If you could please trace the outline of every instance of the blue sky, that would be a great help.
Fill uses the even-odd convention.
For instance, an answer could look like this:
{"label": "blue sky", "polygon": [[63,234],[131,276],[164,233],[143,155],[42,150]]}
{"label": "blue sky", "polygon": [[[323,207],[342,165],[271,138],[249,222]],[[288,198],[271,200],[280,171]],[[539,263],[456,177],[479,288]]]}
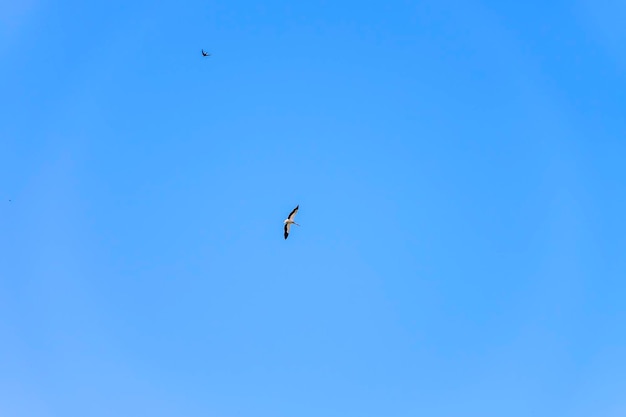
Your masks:
{"label": "blue sky", "polygon": [[[62,2],[34,0],[0,4],[0,104],[0,414],[13,417],[186,416],[245,417],[571,416],[616,417],[626,415],[625,249],[626,61],[625,4],[609,0],[499,2],[491,0],[355,2],[312,1]],[[282,238],[282,219],[299,203],[298,223],[287,241]],[[202,59],[201,47],[214,55]]]}

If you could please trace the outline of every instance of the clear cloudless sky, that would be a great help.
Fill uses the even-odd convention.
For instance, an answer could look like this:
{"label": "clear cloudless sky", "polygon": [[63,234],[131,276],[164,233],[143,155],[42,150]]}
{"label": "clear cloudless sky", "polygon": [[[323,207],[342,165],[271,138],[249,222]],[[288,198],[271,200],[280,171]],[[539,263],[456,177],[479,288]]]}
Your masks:
{"label": "clear cloudless sky", "polygon": [[[626,3],[616,0],[498,1],[494,0],[286,1],[24,1],[3,1],[0,10],[0,415],[10,417],[208,416],[213,417],[503,417],[620,417],[626,415],[626,48]],[[288,241],[283,239],[282,220],[299,203],[300,210]],[[203,59],[202,47],[214,55]]]}

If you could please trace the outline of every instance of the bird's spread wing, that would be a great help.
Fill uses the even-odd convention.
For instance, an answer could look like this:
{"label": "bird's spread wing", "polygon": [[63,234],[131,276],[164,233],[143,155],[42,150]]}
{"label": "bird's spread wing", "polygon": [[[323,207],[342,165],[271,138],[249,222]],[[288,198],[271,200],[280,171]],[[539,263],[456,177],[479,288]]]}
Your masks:
{"label": "bird's spread wing", "polygon": [[289,213],[288,219],[293,220],[293,219],[298,211],[299,207],[299,204],[295,209],[294,208],[290,214]]}
{"label": "bird's spread wing", "polygon": [[284,237],[286,240],[289,234],[290,226],[291,225],[290,223],[286,223],[284,227]]}

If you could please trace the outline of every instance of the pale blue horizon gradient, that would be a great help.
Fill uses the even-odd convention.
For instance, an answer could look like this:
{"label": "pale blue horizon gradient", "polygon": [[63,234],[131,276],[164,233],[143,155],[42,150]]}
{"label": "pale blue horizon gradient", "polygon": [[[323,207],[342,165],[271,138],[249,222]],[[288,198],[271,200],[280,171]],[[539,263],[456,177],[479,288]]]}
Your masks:
{"label": "pale blue horizon gradient", "polygon": [[[626,166],[626,52],[625,5],[616,1],[497,2],[492,0],[356,2],[146,2],[54,2],[31,0],[0,6],[0,85],[2,109],[0,136],[0,415],[10,417],[206,416],[225,417],[412,417],[416,416],[537,417],[618,417],[626,415],[626,260]],[[285,242],[281,221],[299,203],[298,223]]]}

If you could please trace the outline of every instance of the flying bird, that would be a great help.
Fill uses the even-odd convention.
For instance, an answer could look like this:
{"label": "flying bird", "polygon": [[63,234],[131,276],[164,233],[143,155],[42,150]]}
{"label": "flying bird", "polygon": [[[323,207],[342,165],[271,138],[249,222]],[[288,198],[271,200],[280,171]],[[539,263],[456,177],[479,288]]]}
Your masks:
{"label": "flying bird", "polygon": [[204,51],[204,49],[202,49],[202,56],[206,57],[211,55],[211,54]]}
{"label": "flying bird", "polygon": [[299,205],[294,209],[292,210],[287,219],[284,220],[284,238],[287,239],[290,230],[291,224],[296,224],[294,225],[301,226],[298,224],[293,220],[298,211],[299,207]]}

